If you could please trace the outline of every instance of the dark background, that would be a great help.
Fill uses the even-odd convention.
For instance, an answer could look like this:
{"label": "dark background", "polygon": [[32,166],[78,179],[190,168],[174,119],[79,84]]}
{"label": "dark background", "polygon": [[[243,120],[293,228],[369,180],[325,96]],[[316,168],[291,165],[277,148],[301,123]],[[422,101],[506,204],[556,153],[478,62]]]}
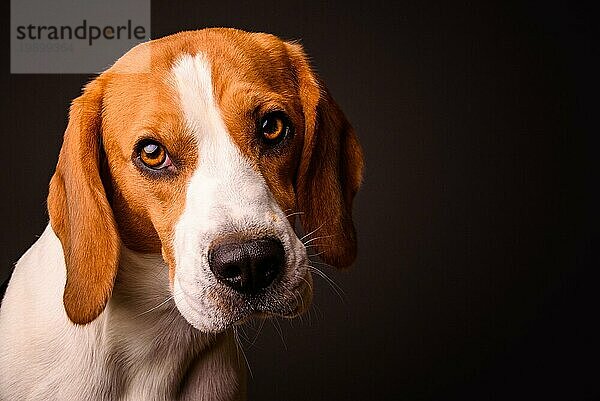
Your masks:
{"label": "dark background", "polygon": [[[316,68],[358,132],[365,150],[367,163],[365,183],[354,207],[360,247],[357,264],[348,272],[326,271],[346,292],[341,300],[326,282],[316,277],[315,308],[300,321],[281,321],[283,341],[272,323],[266,323],[255,344],[244,344],[254,376],[249,379],[249,400],[371,400],[599,399],[598,290],[599,266],[591,235],[594,225],[592,188],[596,186],[592,124],[596,66],[590,59],[599,52],[591,31],[595,14],[584,4],[529,2],[478,5],[474,2],[407,3],[367,1],[357,5],[296,2],[221,2],[152,2],[152,34],[154,38],[183,30],[214,26],[229,26],[302,40]],[[66,123],[68,105],[89,77],[81,75],[10,75],[8,57],[2,63],[1,233],[1,279],[46,225],[45,198]],[[3,53],[9,56],[8,8],[5,4]]]}

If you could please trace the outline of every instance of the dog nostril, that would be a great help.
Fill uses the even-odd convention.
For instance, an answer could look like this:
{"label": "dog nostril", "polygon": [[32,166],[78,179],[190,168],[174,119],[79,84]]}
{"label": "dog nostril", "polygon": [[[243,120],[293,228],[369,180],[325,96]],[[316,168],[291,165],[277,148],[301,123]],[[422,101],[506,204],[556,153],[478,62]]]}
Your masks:
{"label": "dog nostril", "polygon": [[234,264],[229,264],[231,265],[227,265],[222,269],[221,274],[223,278],[230,279],[237,278],[241,276],[241,271],[240,267]]}
{"label": "dog nostril", "polygon": [[255,293],[269,286],[279,274],[285,262],[285,251],[280,241],[269,238],[264,238],[237,243],[222,244],[212,249],[209,254],[209,266],[215,277],[228,286],[242,293]]}

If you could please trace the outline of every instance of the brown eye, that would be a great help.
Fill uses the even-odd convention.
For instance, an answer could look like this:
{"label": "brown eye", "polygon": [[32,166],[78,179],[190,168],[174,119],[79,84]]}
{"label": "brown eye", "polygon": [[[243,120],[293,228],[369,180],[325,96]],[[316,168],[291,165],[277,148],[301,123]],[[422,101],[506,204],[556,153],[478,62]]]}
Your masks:
{"label": "brown eye", "polygon": [[290,125],[284,113],[280,112],[273,112],[264,116],[260,123],[261,134],[264,140],[270,145],[274,145],[282,141],[289,133],[290,129]]}
{"label": "brown eye", "polygon": [[153,141],[146,141],[140,145],[139,150],[139,157],[141,161],[145,166],[155,170],[163,169],[171,165],[170,159],[163,145],[157,142]]}

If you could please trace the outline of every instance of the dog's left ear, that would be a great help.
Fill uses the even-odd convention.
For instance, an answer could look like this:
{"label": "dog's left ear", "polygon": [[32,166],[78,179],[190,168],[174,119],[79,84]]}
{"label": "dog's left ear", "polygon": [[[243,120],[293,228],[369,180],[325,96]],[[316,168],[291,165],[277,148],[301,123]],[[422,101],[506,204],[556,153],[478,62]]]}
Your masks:
{"label": "dog's left ear", "polygon": [[60,240],[63,248],[66,266],[66,283],[63,296],[63,301],[66,312],[71,321],[78,324],[86,324],[95,319],[103,310],[111,294],[119,260],[120,242],[113,213],[101,177],[101,122],[103,91],[102,81],[99,78],[87,85],[82,95],[73,101],[70,111],[69,120],[55,173],[51,179],[48,200],[48,209],[52,228]]}
{"label": "dog's left ear", "polygon": [[286,43],[287,51],[294,67],[298,90],[301,98],[305,123],[303,149],[296,184],[298,208],[304,231],[311,234],[308,239],[315,238],[313,243],[320,257],[328,264],[341,268],[349,266],[356,259],[356,238],[352,215],[352,203],[362,181],[363,159],[362,150],[353,129],[325,86],[312,72],[306,56],[301,46],[294,43]]}

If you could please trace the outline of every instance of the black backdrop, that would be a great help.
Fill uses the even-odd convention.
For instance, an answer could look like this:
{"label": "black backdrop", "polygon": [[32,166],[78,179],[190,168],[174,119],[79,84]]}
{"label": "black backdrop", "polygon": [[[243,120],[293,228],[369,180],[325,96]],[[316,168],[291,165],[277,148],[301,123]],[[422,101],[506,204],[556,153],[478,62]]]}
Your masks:
{"label": "black backdrop", "polygon": [[[367,161],[366,178],[354,209],[361,247],[356,265],[347,273],[327,272],[346,292],[342,301],[325,281],[317,279],[315,306],[302,320],[281,322],[283,339],[268,322],[254,344],[244,344],[253,374],[248,383],[251,400],[482,399],[588,399],[600,397],[598,385],[597,272],[596,252],[592,247],[592,188],[597,182],[592,167],[592,79],[595,69],[590,58],[599,49],[592,42],[592,11],[583,5],[553,4],[546,2],[493,3],[463,2],[434,4],[369,1],[354,5],[295,2],[221,2],[152,2],[152,37],[215,25],[275,33],[284,38],[301,39],[319,72],[355,127],[364,146]],[[81,75],[10,75],[7,56],[2,64],[2,117],[0,277],[4,277],[21,254],[31,245],[46,224],[45,196],[66,123],[68,105],[89,77]],[[4,4],[2,51],[8,56],[9,5]]]}

